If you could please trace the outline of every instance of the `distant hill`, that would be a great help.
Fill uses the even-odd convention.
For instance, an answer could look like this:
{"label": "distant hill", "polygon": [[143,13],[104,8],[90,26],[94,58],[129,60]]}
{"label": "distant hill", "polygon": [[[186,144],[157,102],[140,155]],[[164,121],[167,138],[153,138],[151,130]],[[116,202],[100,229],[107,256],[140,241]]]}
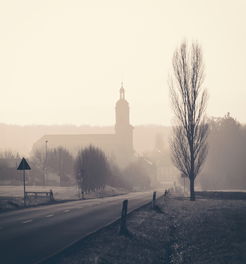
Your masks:
{"label": "distant hill", "polygon": [[[0,124],[0,151],[4,151],[9,150],[14,152],[18,152],[22,155],[28,155],[32,149],[32,145],[40,138],[45,135],[50,134],[95,134],[114,133],[114,126],[104,126],[106,127],[84,125],[80,126],[70,125],[54,125],[50,126],[42,125],[36,125],[22,126],[16,125]],[[134,143],[134,147],[137,152],[140,153],[151,150],[154,148],[157,136],[163,138],[163,143],[167,144],[168,137],[170,129],[171,128],[163,126],[155,125],[142,125],[134,127],[134,135],[133,139]]]}

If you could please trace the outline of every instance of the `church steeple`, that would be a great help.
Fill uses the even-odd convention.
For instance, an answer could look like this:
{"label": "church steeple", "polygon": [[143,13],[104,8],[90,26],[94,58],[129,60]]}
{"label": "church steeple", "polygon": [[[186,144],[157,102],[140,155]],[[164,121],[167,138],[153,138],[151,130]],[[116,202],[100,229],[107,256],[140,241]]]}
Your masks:
{"label": "church steeple", "polygon": [[125,127],[130,125],[129,122],[129,107],[128,103],[125,99],[125,90],[123,87],[123,83],[121,83],[120,93],[120,97],[116,104],[116,126],[117,128],[121,127]]}
{"label": "church steeple", "polygon": [[124,101],[125,97],[125,89],[123,87],[123,82],[121,82],[120,95],[120,99],[123,99]]}
{"label": "church steeple", "polygon": [[115,131],[116,143],[118,147],[119,151],[118,159],[122,161],[122,165],[124,162],[124,160],[129,160],[129,157],[132,157],[133,153],[133,128],[130,123],[129,112],[129,105],[126,99],[125,98],[125,90],[123,87],[123,83],[121,83],[120,93],[120,97],[116,104],[115,112],[116,116]]}

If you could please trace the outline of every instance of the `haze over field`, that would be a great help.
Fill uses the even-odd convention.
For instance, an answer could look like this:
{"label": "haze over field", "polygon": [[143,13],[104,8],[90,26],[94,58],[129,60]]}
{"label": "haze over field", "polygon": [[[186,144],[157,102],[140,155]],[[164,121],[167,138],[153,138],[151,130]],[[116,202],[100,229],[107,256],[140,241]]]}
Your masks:
{"label": "haze over field", "polygon": [[[24,126],[12,125],[0,124],[0,152],[6,151],[19,152],[20,155],[29,155],[32,149],[34,143],[44,135],[49,134],[64,134],[64,135],[68,134],[72,135],[81,134],[95,134],[114,133],[114,126],[76,126],[72,125],[48,126],[43,125],[39,126]],[[135,150],[139,153],[152,150],[155,146],[155,142],[157,134],[161,134],[167,145],[168,136],[170,128],[162,126],[154,125],[150,126],[138,126],[134,127],[133,141]]]}
{"label": "haze over field", "polygon": [[245,109],[246,89],[246,0],[20,0],[0,1],[0,244],[0,263],[8,264],[59,263],[112,263],[116,264],[205,263],[214,264],[221,263],[246,264],[246,256],[246,113]]}
{"label": "haze over field", "polygon": [[[46,152],[61,146],[71,152],[68,142],[76,142],[76,147],[81,148],[93,143],[106,152],[102,145],[111,146],[111,151],[118,144],[124,147],[117,153],[121,153],[125,146],[130,146],[132,156],[139,157],[143,155],[166,169],[165,175],[171,176],[173,167],[170,157],[169,138],[173,117],[169,91],[169,82],[172,71],[172,57],[176,49],[185,38],[188,44],[198,41],[201,46],[205,69],[204,87],[208,90],[209,97],[206,113],[209,119],[211,133],[208,138],[209,152],[203,173],[206,182],[201,181],[207,188],[218,185],[218,188],[244,186],[244,165],[245,125],[246,121],[245,108],[246,88],[245,71],[246,17],[245,19],[246,2],[242,0],[232,1],[216,1],[186,0],[122,1],[105,0],[82,1],[54,0],[41,2],[26,0],[21,1],[13,0],[0,3],[0,85],[1,89],[0,106],[0,151],[3,159],[8,157],[1,153],[8,150],[33,159],[31,151],[34,144],[39,141],[43,164]],[[120,121],[117,126],[117,103],[121,98],[126,106],[118,115]],[[61,141],[49,140],[49,135],[65,134]],[[82,135],[78,141],[74,141],[74,134],[100,134],[90,136],[88,140]],[[119,99],[119,90],[122,86],[125,95]],[[121,140],[129,133],[128,144]],[[65,142],[66,135],[71,135],[70,141]],[[215,175],[224,180],[215,181]],[[115,135],[121,135],[115,142]],[[232,178],[235,173],[239,179]],[[220,143],[224,149],[222,154]],[[107,133],[107,140],[103,139]]]}
{"label": "haze over field", "polygon": [[0,85],[1,89],[0,106],[0,121],[4,123],[17,124],[67,124],[114,125],[113,107],[118,95],[121,80],[126,88],[126,96],[131,105],[131,121],[132,125],[143,124],[156,124],[169,125],[172,118],[170,106],[167,81],[171,66],[171,58],[174,50],[184,38],[200,41],[203,49],[206,68],[206,80],[205,85],[208,89],[210,97],[207,111],[209,116],[223,116],[230,111],[240,122],[245,123],[246,119],[244,102],[246,97],[245,63],[246,57],[246,19],[245,14],[246,2],[242,0],[208,1],[194,0],[180,1],[144,0],[129,1],[101,0],[85,1],[65,1],[55,0],[49,1],[14,0],[0,2]]}

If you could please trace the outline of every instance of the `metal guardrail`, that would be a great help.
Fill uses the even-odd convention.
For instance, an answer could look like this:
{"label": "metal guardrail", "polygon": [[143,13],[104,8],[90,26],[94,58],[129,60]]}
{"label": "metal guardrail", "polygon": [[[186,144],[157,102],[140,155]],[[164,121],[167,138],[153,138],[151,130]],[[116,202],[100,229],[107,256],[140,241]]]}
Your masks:
{"label": "metal guardrail", "polygon": [[51,190],[47,192],[25,192],[25,198],[27,199],[33,197],[36,199],[39,198],[49,198],[50,201],[54,201],[53,191]]}

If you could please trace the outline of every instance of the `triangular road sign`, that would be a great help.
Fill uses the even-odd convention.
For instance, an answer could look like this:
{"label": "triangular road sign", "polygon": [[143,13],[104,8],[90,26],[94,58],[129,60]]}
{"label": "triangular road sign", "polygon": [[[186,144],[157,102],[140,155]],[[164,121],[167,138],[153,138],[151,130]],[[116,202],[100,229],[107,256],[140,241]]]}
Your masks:
{"label": "triangular road sign", "polygon": [[18,170],[31,170],[31,169],[25,158],[22,158],[22,159],[17,169]]}

